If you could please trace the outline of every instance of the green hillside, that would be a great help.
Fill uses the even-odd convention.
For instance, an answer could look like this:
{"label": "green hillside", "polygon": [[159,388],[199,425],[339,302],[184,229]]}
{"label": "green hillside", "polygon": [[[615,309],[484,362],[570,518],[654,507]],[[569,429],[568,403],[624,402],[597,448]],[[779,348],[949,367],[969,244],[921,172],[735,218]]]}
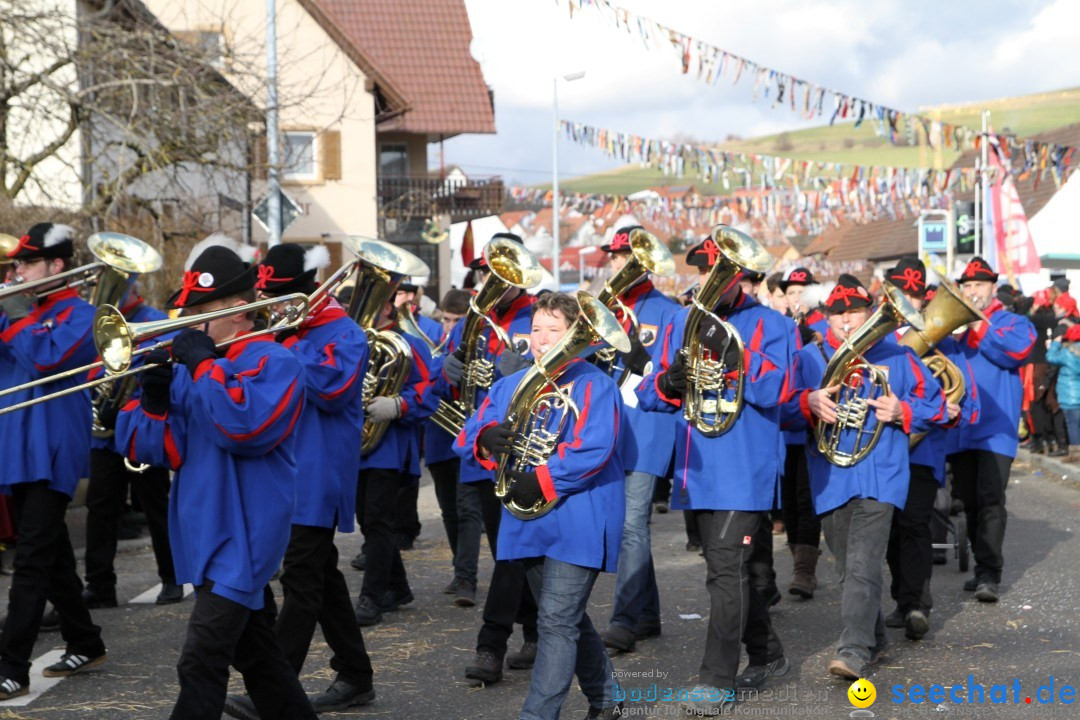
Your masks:
{"label": "green hillside", "polygon": [[[912,146],[893,146],[886,138],[876,136],[872,123],[865,122],[856,130],[851,123],[828,125],[755,138],[728,141],[719,144],[723,149],[822,162],[838,162],[851,165],[886,165],[908,167],[948,167],[959,156],[955,150]],[[981,127],[980,111],[990,109],[992,126],[999,132],[1006,128],[1024,137],[1080,121],[1080,87],[1059,91],[952,106],[921,108],[920,112],[948,123]],[[626,194],[652,186],[674,186],[694,184],[706,194],[724,194],[725,190],[719,182],[704,184],[692,174],[684,176],[666,176],[654,168],[629,165],[612,171],[565,180],[559,186],[571,192]]]}

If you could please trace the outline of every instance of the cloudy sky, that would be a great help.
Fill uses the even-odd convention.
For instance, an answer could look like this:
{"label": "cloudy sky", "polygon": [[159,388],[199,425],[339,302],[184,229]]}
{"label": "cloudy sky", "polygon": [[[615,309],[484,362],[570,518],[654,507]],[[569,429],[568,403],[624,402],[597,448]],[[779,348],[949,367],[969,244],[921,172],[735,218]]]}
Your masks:
{"label": "cloudy sky", "polygon": [[[721,48],[811,82],[903,110],[1080,86],[1080,63],[1077,59],[1076,28],[1080,26],[1080,2],[1074,0],[805,0],[615,0],[623,7]],[[721,140],[729,134],[749,137],[806,126],[797,113],[751,99],[753,82],[745,77],[735,86],[723,80],[712,87],[681,73],[671,52],[646,49],[639,38],[617,30],[592,8],[571,20],[563,0],[465,0],[474,33],[473,52],[495,94],[497,134],[461,136],[445,143],[445,162],[460,164],[471,175],[496,175],[525,185],[551,181],[552,77],[583,70],[585,78],[559,86],[560,115],[566,119],[658,138],[691,137],[700,140]],[[560,177],[567,178],[618,166],[596,152],[564,141],[560,142]],[[428,154],[437,163],[438,151]]]}

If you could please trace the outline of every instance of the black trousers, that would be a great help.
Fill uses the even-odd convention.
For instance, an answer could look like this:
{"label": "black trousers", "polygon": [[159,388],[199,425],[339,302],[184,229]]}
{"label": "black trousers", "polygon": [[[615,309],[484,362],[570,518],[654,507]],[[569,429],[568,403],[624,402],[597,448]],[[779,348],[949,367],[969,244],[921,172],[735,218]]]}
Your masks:
{"label": "black trousers", "polygon": [[748,568],[751,584],[763,600],[767,599],[778,592],[774,567],[772,532],[773,523],[771,513],[763,513],[760,524],[754,534]]}
{"label": "black trousers", "polygon": [[159,576],[164,584],[175,584],[175,573],[168,535],[168,498],[170,483],[168,469],[152,467],[141,473],[132,473],[124,467],[123,457],[112,451],[96,449],[91,451],[90,474],[87,490],[86,549],[85,559],[87,584],[98,590],[114,593],[117,580],[114,565],[117,548],[118,530],[128,492],[129,484],[143,511],[146,515]]}
{"label": "black trousers", "polygon": [[707,569],[706,585],[710,596],[710,612],[704,653],[700,671],[700,682],[719,688],[733,688],[741,652],[740,641],[746,641],[750,664],[764,664],[783,656],[783,648],[772,626],[766,607],[749,580],[748,569],[754,537],[762,523],[763,512],[697,510],[694,514],[703,543]]}
{"label": "black trousers", "polygon": [[399,538],[406,544],[410,544],[418,538],[422,528],[418,514],[418,499],[419,481],[407,482],[403,478],[398,488],[394,512],[393,533],[394,537]]}
{"label": "black trousers", "polygon": [[786,448],[785,462],[781,485],[783,518],[789,545],[801,544],[818,547],[820,542],[821,523],[814,509],[804,445],[789,445]]}
{"label": "black trousers", "polygon": [[242,674],[247,691],[263,720],[316,719],[315,715],[296,674],[290,666],[275,636],[273,627],[274,601],[269,586],[264,589],[265,606],[257,612],[212,592],[213,583],[209,582],[197,588],[196,600],[189,620],[185,642],[177,668],[180,688],[179,696],[170,716],[171,720],[219,720],[222,715],[227,691],[230,663]]}
{"label": "black trousers", "polygon": [[433,480],[434,488],[449,546],[455,557],[457,553],[458,537],[457,491],[460,461],[457,457],[427,465]]}
{"label": "black trousers", "polygon": [[500,659],[505,656],[509,639],[515,622],[521,624],[525,642],[536,642],[538,637],[537,624],[537,605],[533,592],[526,579],[526,568],[523,561],[496,561],[483,611],[483,624],[477,637],[477,650],[490,652]]}
{"label": "black trousers", "polygon": [[1036,439],[1044,441],[1054,440],[1062,447],[1068,447],[1068,440],[1063,414],[1060,409],[1053,413],[1050,409],[1045,395],[1042,399],[1032,402],[1029,411],[1033,426],[1031,430],[1032,434]]}
{"label": "black trousers", "polygon": [[19,537],[15,555],[13,576],[9,595],[7,619],[0,637],[0,675],[27,685],[32,653],[47,599],[52,602],[60,617],[60,630],[68,652],[93,657],[105,653],[100,628],[94,624],[82,598],[82,589],[64,516],[70,499],[67,495],[50,489],[46,481],[11,485],[13,514]]}
{"label": "black trousers", "polygon": [[294,672],[299,676],[310,647],[316,624],[321,626],[326,641],[333,653],[330,667],[351,684],[371,688],[373,671],[360,628],[357,623],[346,581],[338,567],[338,551],[334,542],[335,529],[331,528],[292,525],[290,541],[284,557],[281,579],[284,597],[274,628],[278,642]]}
{"label": "black trousers", "polygon": [[368,597],[378,605],[387,591],[405,592],[409,586],[400,551],[394,541],[393,528],[398,491],[407,479],[396,471],[381,469],[360,470],[357,497],[357,516],[362,526],[365,537],[364,549],[366,564],[361,594]]}
{"label": "black trousers", "polygon": [[930,610],[925,606],[924,599],[930,597],[929,588],[933,564],[931,521],[938,486],[931,467],[912,463],[910,467],[910,481],[904,509],[895,509],[886,556],[892,578],[891,595],[903,615],[914,609]]}
{"label": "black trousers", "polygon": [[1003,564],[1003,544],[1007,521],[1006,501],[1006,489],[1013,458],[983,450],[967,450],[952,456],[956,493],[963,503],[967,521],[967,529],[975,561],[975,577],[1000,583]]}

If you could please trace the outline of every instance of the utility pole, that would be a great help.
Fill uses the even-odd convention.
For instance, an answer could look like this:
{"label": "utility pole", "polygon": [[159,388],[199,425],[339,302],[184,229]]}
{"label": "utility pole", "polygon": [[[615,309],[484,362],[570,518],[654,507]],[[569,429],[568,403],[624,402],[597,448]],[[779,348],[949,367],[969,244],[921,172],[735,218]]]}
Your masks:
{"label": "utility pole", "polygon": [[281,166],[280,157],[277,74],[276,37],[276,0],[266,0],[267,19],[266,24],[267,97],[266,122],[266,130],[268,170],[268,223],[269,233],[268,246],[273,247],[281,242],[280,170]]}

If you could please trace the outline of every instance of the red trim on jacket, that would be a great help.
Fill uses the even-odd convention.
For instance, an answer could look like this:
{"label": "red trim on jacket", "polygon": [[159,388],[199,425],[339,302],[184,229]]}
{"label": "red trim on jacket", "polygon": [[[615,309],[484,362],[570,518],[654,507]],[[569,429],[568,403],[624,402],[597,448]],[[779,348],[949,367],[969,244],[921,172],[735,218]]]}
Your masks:
{"label": "red trim on jacket", "polygon": [[912,409],[909,403],[905,401],[900,401],[900,404],[902,412],[902,425],[904,433],[910,434],[912,421]]}
{"label": "red trim on jacket", "polygon": [[592,383],[591,381],[586,384],[583,405],[574,427],[574,440],[571,442],[560,443],[557,450],[560,459],[565,458],[565,453],[568,448],[572,450],[580,447],[582,443],[582,438],[580,434],[584,427],[589,413]]}
{"label": "red trim on jacket", "polygon": [[549,469],[546,464],[536,467],[536,471],[538,482],[543,494],[545,501],[550,502],[558,498]]}
{"label": "red trim on jacket", "polygon": [[[289,403],[296,386],[298,380],[294,380],[291,384],[271,415],[263,424],[250,433],[232,434],[219,425],[215,423],[216,427],[225,435],[234,441],[239,442],[244,442],[256,437],[263,432],[277,421]],[[289,432],[286,432],[283,437],[287,436]]]}

